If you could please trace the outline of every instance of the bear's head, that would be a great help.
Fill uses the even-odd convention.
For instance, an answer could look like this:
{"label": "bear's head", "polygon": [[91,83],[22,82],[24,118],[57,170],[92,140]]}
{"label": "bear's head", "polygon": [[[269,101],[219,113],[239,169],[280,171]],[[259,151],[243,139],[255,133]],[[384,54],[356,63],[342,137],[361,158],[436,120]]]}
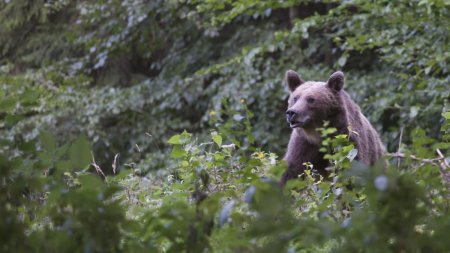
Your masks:
{"label": "bear's head", "polygon": [[324,121],[331,121],[342,109],[342,104],[340,94],[344,84],[344,74],[340,71],[333,73],[329,78],[327,82],[303,81],[295,71],[289,70],[286,73],[286,80],[290,95],[288,103],[288,109],[286,112],[286,118],[292,129],[296,129],[300,128],[307,132],[313,132],[318,127],[322,127]]}

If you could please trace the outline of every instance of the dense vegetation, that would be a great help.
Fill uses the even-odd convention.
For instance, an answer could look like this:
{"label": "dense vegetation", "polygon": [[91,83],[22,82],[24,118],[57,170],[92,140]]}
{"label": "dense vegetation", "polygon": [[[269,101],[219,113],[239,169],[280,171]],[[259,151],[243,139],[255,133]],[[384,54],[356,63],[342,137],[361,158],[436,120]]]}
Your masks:
{"label": "dense vegetation", "polygon": [[[450,86],[450,4],[447,0],[345,1],[288,0],[284,1],[214,0],[165,1],[161,0],[79,0],[0,0],[0,252],[450,252],[448,237],[450,230],[450,113],[449,108]],[[336,135],[333,128],[322,127],[323,149],[333,165],[331,179],[317,179],[313,168],[306,171],[304,180],[293,180],[283,189],[277,183],[287,165],[281,160],[290,132],[284,118],[287,94],[282,82],[286,69],[294,69],[307,80],[325,80],[334,70],[341,69],[346,73],[346,89],[380,133],[388,151],[388,167],[382,162],[370,169],[354,160],[355,151],[345,135]]]}

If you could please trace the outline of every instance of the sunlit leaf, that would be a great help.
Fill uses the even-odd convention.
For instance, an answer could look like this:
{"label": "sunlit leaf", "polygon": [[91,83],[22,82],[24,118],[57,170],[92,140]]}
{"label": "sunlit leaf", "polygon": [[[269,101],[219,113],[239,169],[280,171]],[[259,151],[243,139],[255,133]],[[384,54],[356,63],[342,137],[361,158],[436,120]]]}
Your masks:
{"label": "sunlit leaf", "polygon": [[211,133],[212,138],[215,143],[220,147],[222,144],[222,137],[218,133],[214,131],[214,132]]}
{"label": "sunlit leaf", "polygon": [[183,147],[179,145],[175,145],[172,150],[170,156],[170,157],[175,158],[180,158],[184,156],[185,156],[186,152],[183,148]]}

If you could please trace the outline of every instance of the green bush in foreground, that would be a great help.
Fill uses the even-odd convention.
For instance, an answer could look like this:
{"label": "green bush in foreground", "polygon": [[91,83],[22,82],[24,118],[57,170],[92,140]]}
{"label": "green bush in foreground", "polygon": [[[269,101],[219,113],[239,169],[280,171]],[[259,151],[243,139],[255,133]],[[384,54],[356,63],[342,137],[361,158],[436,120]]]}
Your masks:
{"label": "green bush in foreground", "polygon": [[[168,142],[174,146],[170,155],[174,166],[164,175],[135,176],[128,170],[112,176],[103,175],[89,149],[89,144],[84,137],[58,148],[51,134],[41,133],[39,141],[22,145],[23,154],[14,158],[0,156],[1,177],[0,182],[1,199],[0,246],[2,252],[446,252],[450,250],[446,237],[450,232],[449,189],[440,172],[441,159],[426,159],[431,147],[424,136],[418,136],[411,146],[411,154],[419,163],[409,158],[386,169],[382,162],[371,169],[351,160],[355,157],[352,145],[344,135],[333,136],[333,129],[322,128],[324,149],[332,163],[334,172],[330,180],[318,179],[313,167],[305,172],[305,180],[291,180],[283,190],[278,186],[278,179],[286,165],[272,153],[267,153],[252,146],[246,119],[250,116],[248,111],[240,118],[216,123],[217,129],[211,132],[210,138],[203,142],[186,132],[171,137]],[[445,113],[446,122],[443,127],[444,141],[433,146],[448,147],[449,114]],[[97,169],[99,176],[89,172],[90,164]],[[232,139],[248,141],[233,142]]]}

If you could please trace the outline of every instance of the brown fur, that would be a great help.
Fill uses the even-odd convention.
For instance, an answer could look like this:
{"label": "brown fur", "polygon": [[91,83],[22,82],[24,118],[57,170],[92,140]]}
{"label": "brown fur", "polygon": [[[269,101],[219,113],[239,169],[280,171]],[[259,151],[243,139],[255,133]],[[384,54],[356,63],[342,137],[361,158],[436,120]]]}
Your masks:
{"label": "brown fur", "polygon": [[286,181],[298,177],[305,169],[303,163],[307,162],[311,162],[313,166],[322,176],[327,177],[329,173],[324,169],[330,164],[323,157],[324,153],[318,152],[321,144],[320,136],[316,129],[318,127],[322,127],[325,120],[331,124],[329,126],[337,129],[339,134],[348,134],[358,150],[356,159],[368,165],[372,165],[381,157],[384,152],[384,148],[376,131],[361,112],[359,107],[352,100],[346,92],[342,89],[344,84],[344,74],[339,71],[332,74],[327,82],[304,82],[296,72],[290,70],[286,74],[287,83],[290,91],[290,95],[287,114],[288,121],[293,129],[288,146],[285,158],[288,164],[288,168],[282,177],[281,184],[284,185]]}

